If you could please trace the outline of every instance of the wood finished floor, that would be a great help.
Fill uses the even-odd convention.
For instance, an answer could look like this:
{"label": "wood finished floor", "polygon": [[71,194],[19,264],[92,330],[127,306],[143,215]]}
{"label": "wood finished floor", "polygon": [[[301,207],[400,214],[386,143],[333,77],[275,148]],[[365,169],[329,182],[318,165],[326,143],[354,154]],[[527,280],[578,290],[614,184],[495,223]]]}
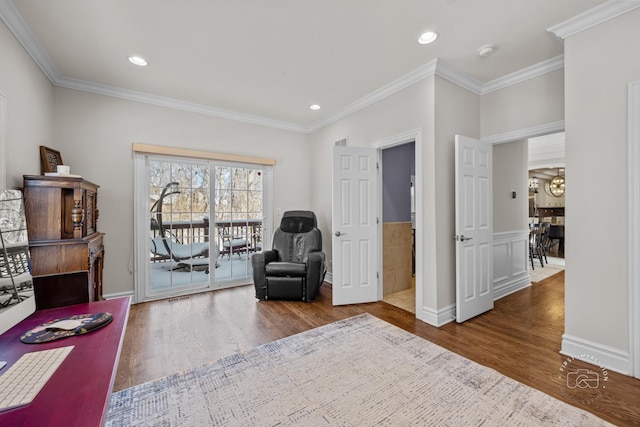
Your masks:
{"label": "wood finished floor", "polygon": [[[318,298],[312,303],[281,301],[260,302],[254,299],[253,285],[214,291],[182,298],[139,304],[132,306],[114,387],[116,391],[173,373],[186,370],[250,348],[342,319],[366,312],[521,382],[571,404],[587,410],[616,425],[640,425],[640,381],[608,370],[606,388],[592,395],[581,389],[569,389],[560,377],[560,369],[567,358],[559,353],[564,324],[564,271],[521,291],[498,300],[493,310],[461,324],[453,322],[438,329],[415,319],[413,314],[383,302],[335,307],[331,305],[331,285],[324,283]],[[571,368],[594,368],[590,365],[571,361]]]}

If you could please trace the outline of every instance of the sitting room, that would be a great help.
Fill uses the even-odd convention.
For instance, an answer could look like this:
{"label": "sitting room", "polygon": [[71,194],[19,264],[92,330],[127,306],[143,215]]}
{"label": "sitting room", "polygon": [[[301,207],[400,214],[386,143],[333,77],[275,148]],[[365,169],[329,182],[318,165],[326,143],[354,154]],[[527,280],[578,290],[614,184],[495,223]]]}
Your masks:
{"label": "sitting room", "polygon": [[[363,1],[169,2],[0,0],[0,220],[0,330],[0,425],[76,426],[194,425],[639,425],[640,413],[640,235],[640,57],[632,54],[640,37],[640,3],[611,0],[511,0],[375,3]],[[565,172],[567,192],[563,199],[537,200],[531,217],[565,227],[561,242],[546,254],[563,260],[563,270],[533,282],[531,274],[552,266],[529,256],[528,206],[530,193],[525,140],[561,132],[566,136]],[[488,217],[466,216],[467,225],[487,224],[488,240],[482,244],[457,229],[459,194],[475,194]],[[492,308],[465,321],[455,321],[462,293],[487,296]],[[464,181],[478,193],[463,193],[456,183],[457,163],[491,168],[492,177]],[[488,157],[456,152],[456,140],[463,135],[491,148]],[[35,359],[50,370],[36,388],[17,393],[25,375],[38,376]],[[342,304],[335,293],[368,287],[370,301]],[[303,267],[309,256],[294,257],[307,238],[323,262]],[[607,210],[607,227],[595,227],[577,214]],[[374,240],[335,226],[341,224],[367,225],[375,229]],[[407,163],[384,163],[384,155],[410,146]],[[460,252],[490,268],[457,268]],[[409,307],[387,300],[396,290],[410,294]],[[342,151],[372,150],[373,156],[338,157]],[[310,212],[309,217],[286,225],[290,212]],[[375,200],[364,196],[372,189],[385,196]],[[458,290],[461,276],[471,285]]]}

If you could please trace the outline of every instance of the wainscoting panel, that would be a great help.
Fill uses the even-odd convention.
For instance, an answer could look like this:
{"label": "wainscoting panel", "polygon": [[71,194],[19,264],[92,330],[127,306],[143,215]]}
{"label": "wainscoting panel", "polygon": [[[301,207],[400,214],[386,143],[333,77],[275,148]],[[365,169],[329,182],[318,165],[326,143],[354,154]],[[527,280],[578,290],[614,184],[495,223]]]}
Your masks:
{"label": "wainscoting panel", "polygon": [[528,244],[529,230],[518,230],[518,231],[495,233],[493,237],[494,287],[494,299],[496,300],[526,287],[530,286],[530,278],[527,267],[528,257]]}

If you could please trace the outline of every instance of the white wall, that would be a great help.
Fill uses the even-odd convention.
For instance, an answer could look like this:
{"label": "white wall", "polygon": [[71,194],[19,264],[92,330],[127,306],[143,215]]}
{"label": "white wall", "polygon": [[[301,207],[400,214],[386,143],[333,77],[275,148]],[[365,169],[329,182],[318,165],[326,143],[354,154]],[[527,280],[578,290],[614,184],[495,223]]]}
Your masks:
{"label": "white wall", "polygon": [[135,102],[56,87],[55,94],[54,138],[56,147],[61,151],[65,164],[71,165],[71,171],[99,185],[98,202],[100,213],[98,228],[105,234],[104,294],[133,291],[133,161],[131,146],[134,142],[275,159],[274,174],[274,208],[283,210],[292,209],[306,209],[310,208],[309,181],[310,155],[306,135]]}
{"label": "white wall", "polygon": [[53,146],[52,133],[52,119],[53,87],[30,57],[24,50],[4,24],[0,21],[0,50],[2,57],[0,68],[0,90],[6,97],[6,116],[5,153],[7,157],[4,163],[6,167],[6,188],[22,187],[22,176],[26,174],[35,175],[40,174],[40,145]]}
{"label": "white wall", "polygon": [[563,70],[559,69],[508,87],[481,96],[481,129],[483,137],[500,134],[510,131],[524,129],[543,124],[556,122],[564,119],[564,75]]}
{"label": "white wall", "polygon": [[[521,230],[527,230],[528,224],[528,176],[527,172],[528,144],[526,140],[494,145],[493,150],[493,193],[494,233]],[[516,199],[512,198],[512,191],[516,191]]]}
{"label": "white wall", "polygon": [[[567,215],[584,214],[582,222],[569,219],[571,225],[566,228],[565,318],[566,322],[563,351],[582,350],[591,353],[601,350],[605,353],[618,353],[621,364],[628,355],[629,346],[628,333],[629,317],[628,294],[628,218],[627,179],[628,83],[640,80],[640,55],[635,55],[640,34],[640,10],[636,10],[569,37],[565,41],[566,123],[566,148],[567,182],[566,205]],[[592,216],[602,208],[603,216]],[[594,171],[599,172],[594,180]]]}
{"label": "white wall", "polygon": [[437,262],[437,308],[439,313],[455,304],[456,297],[455,288],[455,258],[456,242],[453,238],[455,231],[455,147],[454,143],[455,135],[459,134],[474,138],[480,138],[480,97],[446,80],[438,78],[436,82],[435,111],[435,139],[436,143],[435,162],[436,173],[435,190],[435,196],[428,202],[435,204],[436,210]]}

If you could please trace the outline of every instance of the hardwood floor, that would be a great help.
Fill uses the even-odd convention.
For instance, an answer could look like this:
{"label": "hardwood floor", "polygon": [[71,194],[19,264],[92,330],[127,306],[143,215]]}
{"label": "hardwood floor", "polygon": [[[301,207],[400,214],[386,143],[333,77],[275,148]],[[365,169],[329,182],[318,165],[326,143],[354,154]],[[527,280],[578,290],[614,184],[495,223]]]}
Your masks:
{"label": "hardwood floor", "polygon": [[[188,369],[275,340],[349,317],[366,312],[548,394],[589,411],[616,425],[640,425],[640,381],[608,370],[600,374],[607,379],[605,387],[595,391],[568,387],[560,372],[568,358],[559,353],[564,324],[564,271],[496,302],[494,310],[461,324],[453,322],[438,329],[415,319],[413,314],[383,302],[335,307],[331,305],[331,286],[325,282],[317,299],[312,303],[281,301],[260,302],[255,299],[252,285],[210,292],[186,297],[134,305],[131,312],[114,387],[116,391],[163,376]],[[578,361],[571,361],[568,366],[572,369],[585,368],[600,369]]]}

